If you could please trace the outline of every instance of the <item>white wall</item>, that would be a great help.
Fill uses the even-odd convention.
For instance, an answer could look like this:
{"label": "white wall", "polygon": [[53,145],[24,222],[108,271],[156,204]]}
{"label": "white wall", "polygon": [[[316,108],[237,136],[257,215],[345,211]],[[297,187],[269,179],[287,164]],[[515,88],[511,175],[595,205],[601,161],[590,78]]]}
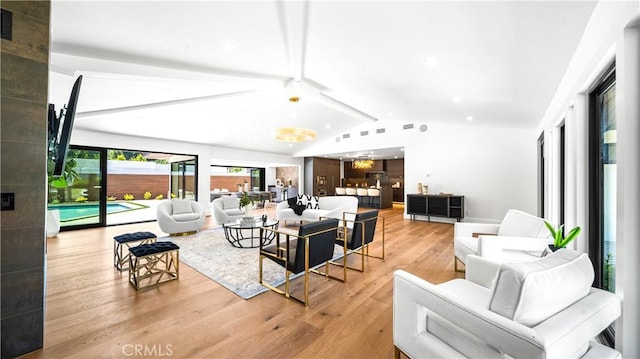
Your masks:
{"label": "white wall", "polygon": [[480,221],[495,222],[501,220],[509,208],[515,208],[531,213],[536,212],[536,180],[537,164],[536,160],[537,138],[533,128],[525,129],[511,129],[466,125],[451,125],[432,123],[426,133],[414,132],[406,138],[405,153],[405,185],[407,193],[416,193],[418,182],[429,185],[429,193],[453,193],[465,196],[465,221]]}
{"label": "white wall", "polygon": [[[402,130],[403,122],[395,121],[380,122],[363,124],[361,128],[351,131],[352,139],[338,141],[332,140],[317,144],[310,152],[331,148],[333,153],[399,147],[405,148],[405,193],[417,193],[417,182],[429,185],[429,193],[449,192],[465,196],[466,221],[499,222],[509,208],[516,208],[531,213],[536,213],[537,141],[538,134],[534,128],[513,128],[509,129],[484,126],[480,124],[466,123],[455,125],[440,123],[429,123],[427,132],[419,131],[420,123],[414,123],[414,128],[410,130]],[[369,130],[372,135],[361,137],[357,135],[360,130]],[[386,128],[386,134],[375,134],[375,128]],[[440,220],[433,216],[431,220]]]}
{"label": "white wall", "polygon": [[[610,63],[616,60],[616,103],[618,135],[618,155],[616,239],[616,292],[623,300],[622,318],[616,322],[616,348],[622,352],[623,357],[634,358],[640,357],[640,345],[637,339],[640,335],[640,295],[637,282],[640,253],[638,241],[639,226],[638,219],[639,207],[638,189],[640,181],[638,160],[638,144],[640,137],[638,122],[640,83],[640,1],[621,2],[601,1],[596,6],[579,45],[560,85],[540,125],[545,132],[545,143],[549,143],[546,172],[552,188],[558,188],[557,163],[557,124],[564,118],[568,119],[568,170],[573,172],[567,179],[567,226],[581,225],[584,233],[574,243],[579,251],[588,251],[588,158],[587,154],[588,92]],[[547,207],[555,217],[559,201],[557,191],[550,191],[546,199]]]}

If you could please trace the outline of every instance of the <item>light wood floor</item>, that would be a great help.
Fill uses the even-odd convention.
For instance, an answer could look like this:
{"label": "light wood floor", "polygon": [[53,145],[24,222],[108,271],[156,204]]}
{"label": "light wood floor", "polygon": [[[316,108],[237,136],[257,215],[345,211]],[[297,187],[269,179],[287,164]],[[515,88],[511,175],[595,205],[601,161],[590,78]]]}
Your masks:
{"label": "light wood floor", "polygon": [[[386,257],[384,261],[368,258],[366,272],[349,271],[348,282],[344,283],[313,275],[310,281],[310,306],[305,307],[272,292],[263,293],[249,300],[245,300],[185,265],[180,266],[180,280],[165,283],[149,291],[138,292],[128,283],[127,272],[119,273],[113,266],[113,236],[123,233],[144,230],[162,234],[156,222],[67,232],[48,240],[44,349],[30,354],[27,358],[120,358],[137,357],[214,358],[393,358],[392,325],[392,275],[394,270],[404,269],[437,284],[458,276],[453,269],[453,225],[404,220],[401,207],[380,212],[386,219]],[[211,216],[206,223],[208,227],[216,227]],[[333,266],[332,273],[337,274],[339,269]]]}

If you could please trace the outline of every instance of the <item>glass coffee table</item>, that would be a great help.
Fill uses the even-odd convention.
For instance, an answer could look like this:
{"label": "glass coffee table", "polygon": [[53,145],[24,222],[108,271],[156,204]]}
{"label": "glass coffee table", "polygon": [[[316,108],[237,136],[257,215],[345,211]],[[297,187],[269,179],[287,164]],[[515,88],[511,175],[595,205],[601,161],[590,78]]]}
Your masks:
{"label": "glass coffee table", "polygon": [[244,218],[231,222],[223,224],[223,226],[225,237],[232,246],[239,248],[256,248],[261,246],[270,244],[277,234],[271,231],[264,231],[265,235],[261,239],[261,228],[264,227],[274,229],[278,229],[279,220],[275,219],[268,219],[264,221],[259,217],[255,217],[252,219],[248,219]]}

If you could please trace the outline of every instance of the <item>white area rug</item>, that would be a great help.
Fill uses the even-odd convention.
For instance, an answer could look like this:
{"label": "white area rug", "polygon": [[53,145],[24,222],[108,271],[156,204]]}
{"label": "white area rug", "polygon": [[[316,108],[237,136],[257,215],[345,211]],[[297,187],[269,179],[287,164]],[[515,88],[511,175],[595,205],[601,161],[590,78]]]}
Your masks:
{"label": "white area rug", "polygon": [[[217,228],[199,232],[192,235],[181,237],[162,237],[157,241],[172,241],[180,247],[179,257],[181,264],[185,264],[206,276],[245,299],[255,296],[269,290],[259,283],[259,248],[234,248],[225,238],[223,228]],[[266,282],[278,286],[285,282],[284,268],[265,258],[264,263],[263,277]],[[342,254],[342,247],[335,246],[334,258],[340,258]]]}

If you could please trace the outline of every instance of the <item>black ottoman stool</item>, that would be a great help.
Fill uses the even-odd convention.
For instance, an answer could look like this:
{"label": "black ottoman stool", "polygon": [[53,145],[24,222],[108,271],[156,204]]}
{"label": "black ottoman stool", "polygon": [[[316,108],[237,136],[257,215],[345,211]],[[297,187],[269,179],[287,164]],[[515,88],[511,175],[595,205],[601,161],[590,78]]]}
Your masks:
{"label": "black ottoman stool", "polygon": [[[128,248],[130,248],[141,244],[154,243],[157,238],[155,234],[150,232],[136,232],[132,233],[128,233],[119,235],[114,237],[114,265],[120,272],[127,269],[124,265],[128,263],[129,253]],[[123,249],[126,245],[127,249]]]}
{"label": "black ottoman stool", "polygon": [[144,244],[129,248],[129,280],[136,290],[179,278],[179,246],[171,242],[154,242],[156,243]]}

